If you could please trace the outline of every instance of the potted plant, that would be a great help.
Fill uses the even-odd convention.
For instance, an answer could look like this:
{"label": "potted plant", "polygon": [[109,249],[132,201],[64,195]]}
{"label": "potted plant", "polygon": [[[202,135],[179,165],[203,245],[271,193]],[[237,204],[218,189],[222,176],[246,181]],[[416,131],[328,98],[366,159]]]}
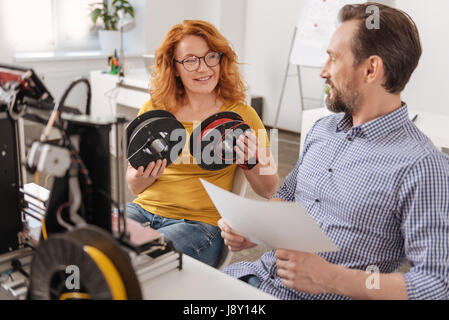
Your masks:
{"label": "potted plant", "polygon": [[90,17],[94,25],[93,28],[100,28],[99,33],[100,45],[104,54],[111,54],[119,48],[120,40],[120,34],[119,30],[120,26],[120,20],[128,16],[135,18],[134,7],[126,0],[104,0],[106,1],[95,3],[90,5],[91,9],[90,13]]}

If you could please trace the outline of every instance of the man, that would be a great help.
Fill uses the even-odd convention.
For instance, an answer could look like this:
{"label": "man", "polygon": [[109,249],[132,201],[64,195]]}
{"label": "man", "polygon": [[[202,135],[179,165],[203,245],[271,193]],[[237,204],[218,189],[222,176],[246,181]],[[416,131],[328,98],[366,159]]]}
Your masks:
{"label": "man", "polygon": [[[286,179],[273,201],[295,201],[301,203],[322,229],[340,248],[340,252],[313,254],[279,249],[267,253],[254,263],[242,262],[227,267],[224,271],[282,299],[449,299],[449,158],[437,150],[426,136],[419,131],[409,119],[406,105],[401,102],[401,94],[418,64],[422,52],[418,31],[415,24],[407,14],[387,6],[376,4],[380,11],[380,29],[367,28],[366,20],[369,16],[366,9],[370,4],[344,6],[340,13],[341,24],[332,37],[328,50],[329,58],[321,73],[330,88],[326,104],[330,110],[339,113],[319,120],[307,135],[302,156],[294,169]],[[255,246],[243,237],[235,234],[222,219],[219,223],[225,242],[233,252]],[[412,267],[408,273],[395,272],[406,260]],[[376,275],[380,282],[371,281]],[[277,220],[274,212],[273,223]],[[369,273],[377,270],[378,274]]]}

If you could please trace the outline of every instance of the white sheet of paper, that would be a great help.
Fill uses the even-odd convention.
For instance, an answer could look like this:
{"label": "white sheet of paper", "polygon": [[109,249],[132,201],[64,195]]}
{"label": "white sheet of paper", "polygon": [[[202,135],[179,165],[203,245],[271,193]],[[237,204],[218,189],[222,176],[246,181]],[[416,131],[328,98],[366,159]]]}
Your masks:
{"label": "white sheet of paper", "polygon": [[202,179],[200,180],[220,214],[225,221],[236,233],[241,235],[253,242],[267,247],[273,249],[283,249],[294,250],[313,253],[339,251],[339,249],[326,235],[300,204],[291,202],[273,202],[252,200],[241,197],[220,188]]}

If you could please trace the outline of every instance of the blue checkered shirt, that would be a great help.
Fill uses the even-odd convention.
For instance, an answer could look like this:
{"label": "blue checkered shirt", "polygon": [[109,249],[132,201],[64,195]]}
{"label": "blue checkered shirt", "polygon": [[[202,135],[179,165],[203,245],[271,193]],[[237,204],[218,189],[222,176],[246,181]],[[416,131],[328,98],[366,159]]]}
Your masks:
{"label": "blue checkered shirt", "polygon": [[[306,137],[303,153],[294,169],[287,177],[275,197],[298,202],[304,206],[320,227],[341,250],[337,252],[318,254],[330,263],[364,271],[371,270],[375,265],[381,273],[393,273],[407,260],[411,266],[410,272],[404,274],[409,299],[449,299],[449,157],[438,151],[427,137],[409,120],[407,106],[403,106],[394,112],[358,127],[352,127],[352,117],[341,114],[329,116],[318,121]],[[261,279],[260,289],[282,299],[349,299],[347,297],[330,294],[310,295],[287,288],[281,282],[275,263],[274,251],[269,251],[256,262],[241,262],[227,267],[223,270],[232,276],[239,278],[246,275],[255,275]],[[273,212],[273,224],[277,216]]]}

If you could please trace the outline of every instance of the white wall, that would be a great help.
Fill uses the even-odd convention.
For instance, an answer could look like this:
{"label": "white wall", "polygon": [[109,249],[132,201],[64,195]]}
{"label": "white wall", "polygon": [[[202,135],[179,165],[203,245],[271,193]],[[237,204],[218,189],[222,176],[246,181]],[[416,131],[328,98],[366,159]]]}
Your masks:
{"label": "white wall", "polygon": [[147,20],[148,24],[147,37],[147,47],[148,53],[154,53],[161,43],[165,35],[172,26],[181,22],[186,19],[195,19],[208,20],[215,24],[219,21],[219,10],[220,0],[164,0],[147,0]]}
{"label": "white wall", "polygon": [[5,15],[2,2],[0,0],[0,63],[11,63],[12,61],[13,52],[12,51],[12,47],[5,41],[7,41],[5,22],[6,19],[2,19],[2,15]]}
{"label": "white wall", "polygon": [[415,0],[395,0],[396,6],[409,14],[414,20],[419,28],[423,49],[423,54],[420,63],[403,95],[403,100],[407,102],[411,108],[415,108],[427,112],[449,115],[449,102],[446,95],[449,91],[449,82],[448,78],[449,68],[449,19],[447,18],[449,13],[449,1],[445,0],[433,0],[429,1]]}
{"label": "white wall", "polygon": [[165,35],[172,26],[179,23],[187,19],[197,19],[207,21],[215,25],[234,46],[239,56],[243,56],[245,36],[245,28],[246,0],[147,0],[147,49],[148,53],[154,53],[161,43]]}
{"label": "white wall", "polygon": [[147,0],[130,0],[130,2],[133,6],[135,11],[135,26],[131,29],[124,33],[123,41],[123,45],[125,52],[140,53],[144,53],[147,48],[146,37],[147,39],[148,25],[147,13],[148,7]]}
{"label": "white wall", "polygon": [[247,37],[246,30],[247,25],[246,21],[247,17],[247,0],[220,0],[221,2],[219,20],[217,26],[221,32],[231,43],[240,60],[245,60],[245,55],[246,41]]}
{"label": "white wall", "polygon": [[[245,54],[246,70],[246,78],[252,94],[264,97],[264,122],[268,125],[273,125],[281,90],[295,25],[297,24],[299,13],[303,5],[303,1],[291,0],[274,1],[270,0],[248,0],[246,20]],[[294,95],[286,97],[279,123],[279,127],[295,131],[299,128],[301,119],[297,81],[293,80],[289,84],[287,95]]]}

